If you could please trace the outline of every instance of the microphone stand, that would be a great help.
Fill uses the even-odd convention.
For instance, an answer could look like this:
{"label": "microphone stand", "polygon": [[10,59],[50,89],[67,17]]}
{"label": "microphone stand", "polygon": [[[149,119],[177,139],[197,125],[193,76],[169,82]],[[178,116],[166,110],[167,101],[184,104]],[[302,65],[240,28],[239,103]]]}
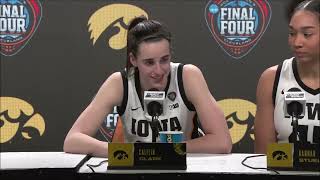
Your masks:
{"label": "microphone stand", "polygon": [[303,110],[301,109],[303,108],[302,105],[297,102],[291,102],[288,106],[288,114],[291,115],[292,119],[291,125],[293,129],[292,128],[293,138],[293,143],[296,144],[299,140],[300,144],[302,140],[299,133],[298,128],[298,123],[299,117],[301,114]]}
{"label": "microphone stand", "polygon": [[292,122],[291,124],[293,128],[293,137],[294,135],[293,139],[293,143],[296,144],[299,138],[300,141],[300,138],[298,130],[298,119],[299,119],[296,114],[297,113],[293,113],[292,116]]}
{"label": "microphone stand", "polygon": [[298,157],[299,157],[298,152],[299,147],[297,143],[299,138],[299,142],[300,140],[298,129],[298,119],[299,119],[297,115],[297,113],[293,112],[291,118],[292,116],[292,120],[291,125],[293,129],[292,128],[293,134],[293,140],[292,138],[294,146],[293,153],[293,163],[294,167],[297,167]]}
{"label": "microphone stand", "polygon": [[158,126],[157,122],[158,124],[158,116],[154,115],[152,117],[152,122],[150,123],[152,131],[153,131],[152,136],[152,142],[156,142],[156,138],[157,138],[159,134]]}
{"label": "microphone stand", "polygon": [[155,101],[152,101],[147,105],[148,113],[152,118],[152,122],[151,120],[150,124],[152,131],[152,142],[156,142],[156,140],[159,135],[159,131],[160,125],[158,120],[160,115],[162,114],[163,110],[160,103]]}

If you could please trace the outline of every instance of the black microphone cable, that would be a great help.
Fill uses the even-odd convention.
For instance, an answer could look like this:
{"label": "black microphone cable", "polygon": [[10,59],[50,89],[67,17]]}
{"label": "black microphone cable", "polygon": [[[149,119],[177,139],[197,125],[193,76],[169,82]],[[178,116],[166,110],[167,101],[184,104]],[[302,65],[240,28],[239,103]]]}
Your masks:
{"label": "black microphone cable", "polygon": [[88,154],[76,165],[75,170],[77,173],[83,165],[92,157],[92,156]]}
{"label": "black microphone cable", "polygon": [[[75,170],[75,172],[78,173],[80,169],[92,156],[93,155],[88,154],[76,165]],[[102,161],[98,164],[86,164],[87,168],[88,166],[92,172],[95,173],[94,168],[101,166],[102,164],[108,162],[108,159]]]}
{"label": "black microphone cable", "polygon": [[102,161],[98,164],[87,164],[87,168],[88,166],[92,172],[95,173],[95,172],[94,168],[98,167],[107,162],[108,162],[108,159]]}
{"label": "black microphone cable", "polygon": [[250,166],[246,164],[245,165],[245,161],[251,158],[259,157],[263,156],[267,156],[263,154],[258,154],[260,155],[254,155],[245,157],[245,159],[240,163],[244,166],[252,169],[259,170],[266,170],[271,171],[277,174],[277,175],[281,174],[279,172],[271,168],[266,167],[268,168],[256,167]]}

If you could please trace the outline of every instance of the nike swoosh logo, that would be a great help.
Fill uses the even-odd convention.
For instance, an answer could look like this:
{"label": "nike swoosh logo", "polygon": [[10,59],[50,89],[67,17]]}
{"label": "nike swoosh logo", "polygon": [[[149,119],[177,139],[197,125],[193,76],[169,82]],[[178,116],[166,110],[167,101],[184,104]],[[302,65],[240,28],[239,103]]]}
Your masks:
{"label": "nike swoosh logo", "polygon": [[134,111],[140,108],[141,107],[136,107],[138,108],[131,108],[132,111]]}

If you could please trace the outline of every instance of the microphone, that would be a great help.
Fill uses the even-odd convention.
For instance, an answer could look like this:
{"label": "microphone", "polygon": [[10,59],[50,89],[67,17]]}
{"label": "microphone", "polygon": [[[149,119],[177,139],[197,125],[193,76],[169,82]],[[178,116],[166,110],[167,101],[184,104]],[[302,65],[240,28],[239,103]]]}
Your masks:
{"label": "microphone", "polygon": [[158,120],[158,117],[163,114],[163,105],[165,97],[165,92],[163,91],[159,91],[156,89],[151,89],[148,91],[144,91],[144,107],[147,111],[147,114],[152,117],[152,121],[150,123],[153,133],[152,134],[152,142],[156,142],[157,136],[158,138],[159,132],[160,124]]}
{"label": "microphone", "polygon": [[149,115],[152,117],[158,117],[163,114],[163,105],[165,97],[165,91],[159,91],[156,89],[151,89],[148,91],[144,91],[144,106],[147,110],[148,115]]}
{"label": "microphone", "polygon": [[293,87],[295,88],[291,88],[286,92],[284,92],[285,97],[284,102],[284,108],[285,116],[291,116],[292,118],[292,123],[291,123],[293,130],[293,136],[290,138],[289,139],[293,138],[293,142],[296,143],[299,138],[300,141],[300,135],[298,131],[298,120],[299,118],[304,116],[305,114],[305,109],[306,103],[305,92],[303,92],[298,88]]}
{"label": "microphone", "polygon": [[301,116],[303,117],[305,114],[306,101],[305,92],[303,92],[298,88],[297,88],[293,87],[295,88],[291,88],[286,92],[284,92],[285,99],[284,100],[284,112],[286,117],[289,116],[298,118]]}

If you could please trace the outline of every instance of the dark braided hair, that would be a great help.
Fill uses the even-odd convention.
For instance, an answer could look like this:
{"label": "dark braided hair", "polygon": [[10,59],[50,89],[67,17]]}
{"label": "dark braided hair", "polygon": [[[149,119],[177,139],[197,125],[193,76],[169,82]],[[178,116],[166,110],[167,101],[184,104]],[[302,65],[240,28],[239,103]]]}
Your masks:
{"label": "dark braided hair", "polygon": [[291,17],[295,14],[295,12],[302,10],[310,11],[311,12],[319,15],[320,13],[320,0],[294,0],[289,4],[287,14],[288,21],[290,21]]}

